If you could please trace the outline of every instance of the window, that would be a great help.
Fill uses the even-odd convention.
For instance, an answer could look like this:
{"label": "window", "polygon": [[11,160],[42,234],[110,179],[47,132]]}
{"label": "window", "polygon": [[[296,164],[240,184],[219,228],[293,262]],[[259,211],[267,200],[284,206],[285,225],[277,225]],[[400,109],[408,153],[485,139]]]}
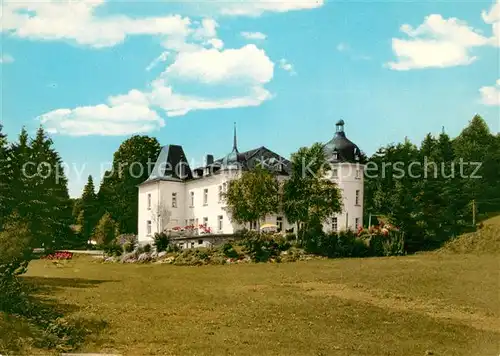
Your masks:
{"label": "window", "polygon": [[202,245],[203,244],[203,240],[198,240],[198,245]]}
{"label": "window", "polygon": [[277,224],[276,222],[277,227],[277,231],[280,232],[282,231],[283,227],[283,218],[279,216],[277,218]]}
{"label": "window", "polygon": [[147,235],[151,235],[152,231],[152,223],[149,219],[147,222]]}
{"label": "window", "polygon": [[195,221],[194,219],[190,219],[189,221],[189,225],[194,225]]}
{"label": "window", "polygon": [[335,179],[336,178],[338,177],[338,169],[336,168],[335,167],[332,171],[332,175]]}
{"label": "window", "polygon": [[334,160],[338,160],[338,153],[337,152],[333,152],[333,158]]}
{"label": "window", "polygon": [[250,224],[250,229],[252,230],[256,230],[257,228],[257,223],[256,221],[252,221]]}
{"label": "window", "polygon": [[191,248],[194,248],[195,244],[194,242],[191,242]]}
{"label": "window", "polygon": [[359,206],[360,194],[360,190],[356,190],[355,203],[356,206]]}
{"label": "window", "polygon": [[177,208],[177,193],[172,193],[172,206],[173,208]]}
{"label": "window", "polygon": [[221,185],[219,185],[218,190],[219,188],[219,193],[218,195],[219,199],[219,203],[223,202],[222,201],[223,186]]}
{"label": "window", "polygon": [[356,177],[354,178],[358,179],[361,179],[361,171],[362,170],[358,169],[356,171]]}
{"label": "window", "polygon": [[224,216],[220,215],[218,217],[218,231],[222,231],[223,229],[223,217]]}
{"label": "window", "polygon": [[197,217],[195,220],[195,224],[197,228],[199,225],[199,221]]}
{"label": "window", "polygon": [[355,227],[356,229],[361,225],[359,223],[360,219],[359,218],[355,218]]}
{"label": "window", "polygon": [[190,192],[190,207],[194,207],[194,192]]}
{"label": "window", "polygon": [[208,189],[204,189],[203,196],[203,205],[208,205]]}
{"label": "window", "polygon": [[338,230],[338,221],[337,217],[333,217],[332,220],[332,231],[337,232]]}
{"label": "window", "polygon": [[203,224],[206,228],[208,225],[208,217],[204,217],[203,220]]}
{"label": "window", "polygon": [[148,194],[147,197],[147,209],[150,210],[151,210],[152,200],[151,194]]}
{"label": "window", "polygon": [[224,182],[222,186],[223,186],[223,192],[227,192],[227,182]]}

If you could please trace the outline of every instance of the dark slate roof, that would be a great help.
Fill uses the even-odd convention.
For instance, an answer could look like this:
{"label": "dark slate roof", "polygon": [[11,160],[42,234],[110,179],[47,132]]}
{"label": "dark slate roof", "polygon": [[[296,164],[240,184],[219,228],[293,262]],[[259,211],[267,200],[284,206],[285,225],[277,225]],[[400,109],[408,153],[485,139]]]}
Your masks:
{"label": "dark slate roof", "polygon": [[355,144],[346,137],[344,130],[344,126],[345,124],[343,120],[336,123],[337,131],[332,139],[324,145],[324,152],[327,160],[331,162],[350,162],[352,163],[359,162],[361,156],[361,152],[356,144]]}
{"label": "dark slate roof", "polygon": [[182,146],[176,145],[168,145],[163,147],[158,157],[154,167],[148,179],[144,182],[142,184],[158,181],[181,181],[192,178],[192,173],[183,150]]}
{"label": "dark slate roof", "polygon": [[253,170],[257,165],[261,164],[263,167],[281,174],[286,175],[290,174],[291,170],[291,162],[283,157],[270,150],[263,146],[258,148],[243,152],[237,152],[237,158],[233,157],[230,165],[228,167],[228,155],[222,158],[214,161],[212,165],[200,167],[194,169],[201,177],[205,169],[208,167],[213,175],[223,169],[240,168],[243,170]]}

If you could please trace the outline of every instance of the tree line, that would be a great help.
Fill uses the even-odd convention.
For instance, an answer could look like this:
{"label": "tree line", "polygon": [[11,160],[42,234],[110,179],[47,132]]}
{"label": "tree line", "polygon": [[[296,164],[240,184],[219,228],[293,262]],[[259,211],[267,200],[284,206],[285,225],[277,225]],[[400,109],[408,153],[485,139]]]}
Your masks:
{"label": "tree line", "polygon": [[81,197],[74,200],[72,214],[73,222],[78,229],[77,237],[81,245],[85,245],[89,240],[93,239],[100,244],[107,244],[120,234],[137,234],[138,216],[138,185],[145,181],[149,176],[150,171],[160,152],[161,147],[157,139],[146,136],[135,135],[123,142],[114,154],[111,168],[105,172],[97,193],[93,177],[89,176]]}
{"label": "tree line", "polygon": [[[369,220],[370,214],[385,218],[405,232],[405,248],[410,252],[433,249],[441,245],[445,241],[475,227],[481,216],[500,211],[500,135],[492,133],[484,120],[477,114],[457,137],[452,139],[444,131],[436,137],[429,133],[418,147],[406,139],[401,143],[388,145],[379,149],[369,160],[367,167],[371,164],[379,169],[366,176],[365,183],[365,223]],[[395,173],[395,166],[397,162],[408,169],[413,162],[410,173],[407,169],[403,175]]]}
{"label": "tree line", "polygon": [[[474,219],[500,210],[500,135],[491,133],[486,122],[477,114],[457,138],[452,139],[443,131],[438,137],[428,134],[419,147],[407,140],[398,144],[391,144],[381,148],[370,157],[363,156],[365,170],[364,226],[376,223],[380,220],[395,226],[403,233],[406,252],[412,252],[436,248],[449,239],[475,227]],[[261,169],[243,173],[241,178],[231,181],[225,196],[232,218],[239,223],[257,222],[272,214],[284,213],[289,222],[296,224],[299,240],[313,239],[322,233],[322,227],[332,216],[342,210],[341,195],[336,184],[323,178],[332,167],[326,163],[322,144],[317,143],[309,147],[303,147],[293,154],[291,160],[291,174],[288,180],[280,183],[274,173]],[[303,162],[314,162],[310,169],[304,171]]]}
{"label": "tree line", "polygon": [[43,247],[50,249],[64,245],[73,237],[70,228],[72,219],[71,210],[71,202],[68,192],[67,181],[60,156],[53,146],[53,142],[46,134],[42,127],[38,129],[34,138],[30,138],[27,131],[23,128],[17,140],[9,143],[0,124],[0,232],[7,223],[18,221],[25,222],[30,235],[30,243],[32,247]]}

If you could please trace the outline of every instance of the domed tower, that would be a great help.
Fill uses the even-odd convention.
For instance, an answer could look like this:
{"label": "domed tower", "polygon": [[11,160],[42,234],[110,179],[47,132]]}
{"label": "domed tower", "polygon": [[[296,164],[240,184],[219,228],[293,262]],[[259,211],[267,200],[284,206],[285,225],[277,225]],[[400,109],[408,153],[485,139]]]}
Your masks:
{"label": "domed tower", "polygon": [[361,152],[358,146],[347,138],[345,132],[345,122],[341,120],[336,123],[336,131],[334,136],[324,147],[325,156],[332,168],[328,178],[338,184],[342,194],[342,212],[332,217],[330,222],[323,227],[326,231],[355,230],[360,226],[363,226],[363,208],[364,186],[364,166],[361,160]]}

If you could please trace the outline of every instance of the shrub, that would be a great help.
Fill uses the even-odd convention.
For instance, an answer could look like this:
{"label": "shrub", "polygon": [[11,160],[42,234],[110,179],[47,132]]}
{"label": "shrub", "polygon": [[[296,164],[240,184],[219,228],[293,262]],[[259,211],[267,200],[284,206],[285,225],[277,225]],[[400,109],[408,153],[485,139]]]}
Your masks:
{"label": "shrub", "polygon": [[304,241],[303,246],[308,253],[324,256],[331,258],[340,257],[365,257],[369,255],[369,249],[363,238],[357,237],[353,231],[347,230],[349,231],[342,231],[338,233],[332,233],[326,234],[317,232],[315,236],[310,236]]}
{"label": "shrub", "polygon": [[231,243],[227,242],[221,246],[221,250],[224,256],[230,258],[238,258],[239,256],[238,252],[236,251]]}
{"label": "shrub", "polygon": [[289,244],[281,235],[275,234],[260,233],[253,231],[248,231],[242,243],[244,247],[244,250],[254,262],[265,262],[272,258],[276,258],[279,257],[281,251],[284,251]]}
{"label": "shrub", "polygon": [[155,246],[157,252],[162,252],[167,250],[170,244],[170,237],[164,232],[160,233],[155,233],[154,237],[154,241],[153,245]]}
{"label": "shrub", "polygon": [[152,249],[151,245],[150,244],[146,244],[144,247],[144,252],[146,253],[150,253]]}
{"label": "shrub", "polygon": [[4,231],[0,231],[0,311],[10,312],[14,312],[19,308],[23,308],[23,301],[21,298],[21,285],[16,276],[25,273],[29,262],[32,257],[32,250],[30,244],[32,240],[32,236],[28,225],[16,216],[11,217],[9,222],[4,227]]}
{"label": "shrub", "polygon": [[131,243],[132,245],[136,246],[138,242],[137,237],[136,235],[132,234],[122,234],[115,238],[115,243],[121,246],[122,246],[127,243]]}
{"label": "shrub", "polygon": [[133,242],[129,241],[123,245],[123,250],[127,253],[133,252],[135,249],[135,244]]}
{"label": "shrub", "polygon": [[[178,245],[174,244],[169,244],[166,250],[167,253],[173,253],[178,252],[180,251],[180,247]],[[163,251],[159,251],[157,252],[161,252]]]}
{"label": "shrub", "polygon": [[375,233],[368,237],[369,247],[370,255],[375,256],[400,256],[405,254],[404,242],[404,236],[402,232],[396,231],[390,231],[383,234]]}
{"label": "shrub", "polygon": [[102,248],[106,255],[111,256],[121,256],[123,252],[123,250],[121,246],[117,244],[113,243],[112,244],[104,245]]}
{"label": "shrub", "polygon": [[293,233],[286,233],[285,238],[287,241],[292,242],[297,240],[297,235]]}

